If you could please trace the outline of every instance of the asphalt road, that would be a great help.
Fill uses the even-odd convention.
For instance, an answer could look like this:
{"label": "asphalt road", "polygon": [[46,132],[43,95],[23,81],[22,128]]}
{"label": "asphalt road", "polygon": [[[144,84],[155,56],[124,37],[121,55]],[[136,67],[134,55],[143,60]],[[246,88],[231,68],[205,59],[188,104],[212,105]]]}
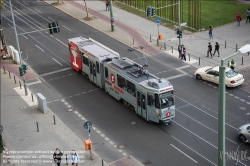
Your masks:
{"label": "asphalt road", "polygon": [[[148,58],[149,65],[148,70],[159,77],[170,79],[170,81],[174,86],[176,98],[176,117],[170,127],[163,124],[151,124],[147,122],[117,101],[102,90],[98,88],[87,79],[69,68],[69,56],[67,44],[68,39],[75,36],[91,37],[118,52],[123,56],[127,56],[139,63],[141,63],[134,54],[125,52],[129,47],[121,43],[90,27],[42,2],[22,2],[13,1],[13,6],[18,33],[28,32],[48,28],[47,23],[55,20],[59,23],[61,32],[57,34],[49,35],[48,30],[24,35],[19,35],[19,40],[23,59],[45,80],[41,83],[32,85],[29,88],[34,92],[41,92],[47,99],[49,108],[71,129],[84,140],[87,138],[87,131],[83,129],[83,121],[73,112],[67,112],[68,108],[64,101],[71,105],[75,110],[93,123],[95,127],[105,135],[103,138],[97,131],[91,132],[91,137],[94,144],[94,149],[106,162],[111,162],[124,157],[124,153],[132,155],[146,165],[154,165],[158,166],[167,165],[205,165],[217,165],[217,143],[218,86],[204,81],[197,81],[193,76],[194,68],[164,53],[153,55]],[[226,147],[228,152],[235,152],[240,144],[239,151],[250,150],[250,145],[241,145],[237,138],[237,128],[241,125],[249,122],[249,114],[250,106],[241,100],[249,100],[250,94],[237,88],[227,89],[226,111]],[[15,47],[16,45],[10,10],[7,3],[6,9],[2,11],[2,19],[7,43]],[[239,160],[238,165],[250,165],[250,161]],[[107,137],[115,144],[121,147],[120,150],[107,142]],[[235,165],[236,161],[228,158],[227,165]],[[130,124],[135,121],[137,124]]]}

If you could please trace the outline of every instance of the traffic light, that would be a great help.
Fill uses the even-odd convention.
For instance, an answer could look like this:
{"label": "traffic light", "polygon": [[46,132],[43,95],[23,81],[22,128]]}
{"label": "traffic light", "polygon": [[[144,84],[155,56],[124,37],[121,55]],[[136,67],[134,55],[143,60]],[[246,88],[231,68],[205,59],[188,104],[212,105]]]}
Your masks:
{"label": "traffic light", "polygon": [[179,33],[179,38],[182,38],[182,30],[180,30]]}
{"label": "traffic light", "polygon": [[154,16],[155,14],[155,7],[152,7],[151,10],[151,16]]}
{"label": "traffic light", "polygon": [[149,17],[151,17],[151,13],[152,9],[151,11],[152,7],[151,6],[147,6],[146,12],[146,16]]}
{"label": "traffic light", "polygon": [[54,34],[55,33],[61,32],[60,31],[59,27],[58,22],[53,22],[52,25]]}
{"label": "traffic light", "polygon": [[176,29],[176,30],[175,34],[179,35],[179,29]]}
{"label": "traffic light", "polygon": [[50,34],[51,34],[55,33],[53,32],[52,23],[48,23]]}
{"label": "traffic light", "polygon": [[26,72],[23,67],[24,66],[20,66],[19,68],[20,76],[24,76],[24,75]]}

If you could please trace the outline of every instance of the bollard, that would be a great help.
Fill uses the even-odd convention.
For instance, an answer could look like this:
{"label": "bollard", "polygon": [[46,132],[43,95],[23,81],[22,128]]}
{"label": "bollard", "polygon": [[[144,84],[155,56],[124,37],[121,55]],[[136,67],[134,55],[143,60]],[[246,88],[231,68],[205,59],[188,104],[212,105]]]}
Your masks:
{"label": "bollard", "polygon": [[21,88],[22,90],[21,81],[19,81],[20,86],[20,90]]}
{"label": "bollard", "polygon": [[159,39],[157,39],[157,46],[159,46]]}
{"label": "bollard", "polygon": [[67,159],[68,161],[67,157],[67,153],[66,155],[66,165],[68,165]]}
{"label": "bollard", "polygon": [[152,42],[152,36],[150,34],[150,42]]}
{"label": "bollard", "polygon": [[11,79],[10,71],[7,72],[9,72],[9,76]]}
{"label": "bollard", "polygon": [[55,115],[53,115],[54,122],[54,126],[56,124]]}
{"label": "bollard", "polygon": [[166,42],[164,42],[164,48],[166,51]]}
{"label": "bollard", "polygon": [[39,132],[39,129],[38,122],[36,122],[37,126],[37,132]]}
{"label": "bollard", "polygon": [[134,37],[133,39],[133,46],[134,44]]}
{"label": "bollard", "polygon": [[225,49],[226,47],[226,40],[225,42]]}
{"label": "bollard", "polygon": [[31,92],[32,102],[34,102],[33,96],[33,92],[32,94]]}
{"label": "bollard", "polygon": [[171,46],[172,52],[173,54],[173,46]]}
{"label": "bollard", "polygon": [[237,53],[237,49],[238,45],[236,43],[236,51]]}
{"label": "bollard", "polygon": [[243,64],[243,56],[242,58],[242,66]]}
{"label": "bollard", "polygon": [[102,158],[102,166],[104,166],[104,162]]}
{"label": "bollard", "polygon": [[188,52],[189,60],[190,62],[190,54]]}
{"label": "bollard", "polygon": [[199,66],[200,64],[200,56],[199,58]]}
{"label": "bollard", "polygon": [[4,73],[5,74],[6,74],[5,67],[3,65]]}
{"label": "bollard", "polygon": [[228,62],[228,68],[229,66],[229,60]]}
{"label": "bollard", "polygon": [[14,81],[16,85],[16,79],[14,74]]}

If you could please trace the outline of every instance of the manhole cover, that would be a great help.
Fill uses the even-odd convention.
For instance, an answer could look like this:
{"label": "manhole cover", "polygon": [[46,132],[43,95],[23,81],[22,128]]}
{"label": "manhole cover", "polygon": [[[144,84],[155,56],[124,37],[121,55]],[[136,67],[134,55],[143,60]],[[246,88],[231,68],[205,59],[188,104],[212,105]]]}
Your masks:
{"label": "manhole cover", "polygon": [[119,149],[124,149],[126,147],[123,145],[118,146]]}
{"label": "manhole cover", "polygon": [[132,125],[135,125],[137,123],[135,122],[131,122]]}
{"label": "manhole cover", "polygon": [[244,107],[239,107],[240,110],[246,110],[246,108]]}
{"label": "manhole cover", "polygon": [[72,112],[74,109],[73,108],[69,108],[68,111],[68,112]]}

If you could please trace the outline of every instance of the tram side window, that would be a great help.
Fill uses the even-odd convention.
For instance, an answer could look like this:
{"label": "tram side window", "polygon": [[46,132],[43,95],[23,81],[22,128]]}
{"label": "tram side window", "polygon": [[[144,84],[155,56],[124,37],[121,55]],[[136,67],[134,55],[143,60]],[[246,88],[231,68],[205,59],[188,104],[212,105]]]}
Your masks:
{"label": "tram side window", "polygon": [[88,67],[89,65],[88,57],[87,59],[84,55],[84,53],[82,53],[82,60],[83,64],[87,65]]}
{"label": "tram side window", "polygon": [[137,104],[140,108],[141,104],[141,97],[140,99],[141,95],[139,91],[137,91]]}
{"label": "tram side window", "polygon": [[131,82],[127,80],[127,92],[133,96],[135,97],[135,84],[134,84]]}
{"label": "tram side window", "polygon": [[149,106],[153,106],[154,104],[154,94],[150,92],[148,92],[147,95],[147,101]]}
{"label": "tram side window", "polygon": [[155,94],[155,106],[156,108],[160,108],[159,95],[157,94]]}
{"label": "tram side window", "polygon": [[96,70],[99,75],[99,62],[96,62]]}
{"label": "tram side window", "polygon": [[124,89],[126,87],[125,82],[125,78],[117,74],[118,84],[119,87]]}
{"label": "tram side window", "polygon": [[142,107],[145,111],[146,105],[145,96],[146,95],[142,94]]}
{"label": "tram side window", "polygon": [[108,76],[108,69],[109,68],[105,67],[105,77],[107,80]]}

